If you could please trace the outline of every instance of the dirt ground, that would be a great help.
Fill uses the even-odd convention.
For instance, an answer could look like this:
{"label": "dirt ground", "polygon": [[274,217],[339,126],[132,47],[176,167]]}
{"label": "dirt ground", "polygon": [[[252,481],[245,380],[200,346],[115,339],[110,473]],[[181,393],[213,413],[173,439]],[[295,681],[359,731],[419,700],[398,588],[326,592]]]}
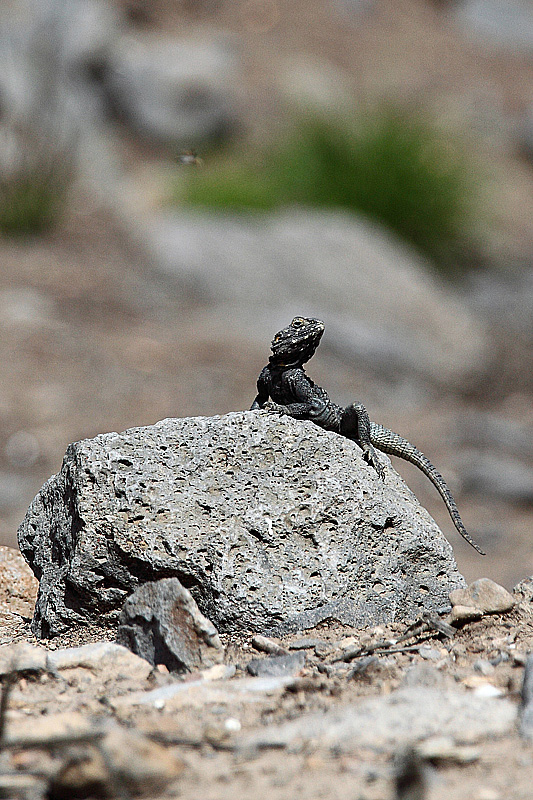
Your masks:
{"label": "dirt ground", "polygon": [[[179,774],[158,797],[182,796],[194,800],[229,800],[234,796],[249,800],[264,792],[274,800],[296,797],[374,800],[413,796],[425,800],[525,800],[530,797],[533,777],[533,744],[518,735],[518,720],[487,732],[459,709],[460,730],[444,741],[430,721],[427,732],[413,741],[422,754],[424,792],[414,795],[395,795],[395,759],[407,741],[384,737],[362,746],[356,735],[335,745],[330,732],[311,739],[301,735],[284,746],[269,739],[269,733],[292,721],[313,721],[317,714],[335,723],[340,714],[372,699],[399,698],[398,689],[435,690],[466,704],[471,696],[492,698],[479,703],[510,702],[518,708],[525,661],[533,646],[533,620],[530,585],[517,595],[517,606],[507,614],[493,615],[467,624],[450,639],[434,632],[409,639],[378,654],[366,669],[353,673],[361,659],[342,661],[348,647],[368,647],[379,640],[401,637],[406,626],[391,625],[360,631],[329,621],[310,631],[275,641],[288,649],[305,645],[305,665],[276,690],[257,691],[252,699],[243,687],[250,659],[266,657],[252,645],[252,633],[222,637],[226,649],[225,664],[234,666],[234,675],[213,681],[196,672],[177,678],[158,668],[141,678],[92,665],[73,666],[58,671],[34,670],[20,675],[10,695],[6,724],[7,736],[34,729],[41,745],[9,746],[2,757],[3,774],[50,779],[69,755],[68,746],[45,744],[53,739],[58,711],[72,724],[74,733],[81,720],[114,723],[157,743],[180,764]],[[112,631],[80,628],[43,644],[52,653],[60,649],[112,638]],[[11,613],[2,629],[2,645],[23,641],[36,644],[24,619]],[[185,691],[176,698],[138,705],[141,694],[179,683]],[[24,590],[29,604],[35,587]],[[0,599],[4,600],[5,586],[2,580]]]}

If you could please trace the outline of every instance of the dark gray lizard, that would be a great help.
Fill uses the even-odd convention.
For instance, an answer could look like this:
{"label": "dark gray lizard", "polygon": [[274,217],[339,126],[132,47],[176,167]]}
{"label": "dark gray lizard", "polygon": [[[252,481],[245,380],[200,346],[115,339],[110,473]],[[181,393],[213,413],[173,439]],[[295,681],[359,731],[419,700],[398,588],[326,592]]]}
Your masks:
{"label": "dark gray lizard", "polygon": [[371,421],[363,404],[355,403],[343,408],[331,401],[326,391],[315,384],[305,373],[304,365],[315,353],[325,329],[324,323],[319,319],[295,317],[290,325],[276,334],[271,345],[272,354],[269,359],[269,364],[262,369],[257,382],[258,393],[250,409],[264,409],[276,411],[301,420],[310,420],[324,429],[333,431],[354,441],[361,447],[365,459],[384,480],[385,473],[374,447],[390,455],[397,456],[416,465],[432,482],[444,500],[455,527],[464,539],[481,554],[486,555],[469,535],[462,521],[455,501],[443,477],[424,454],[402,437],[383,426]]}

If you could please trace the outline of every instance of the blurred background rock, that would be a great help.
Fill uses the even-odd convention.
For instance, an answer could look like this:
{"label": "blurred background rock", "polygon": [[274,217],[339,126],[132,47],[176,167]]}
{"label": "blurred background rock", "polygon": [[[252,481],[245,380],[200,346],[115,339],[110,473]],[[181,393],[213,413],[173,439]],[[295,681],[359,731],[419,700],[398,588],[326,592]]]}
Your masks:
{"label": "blurred background rock", "polygon": [[340,404],[362,400],[375,420],[401,432],[428,454],[448,478],[471,534],[490,554],[483,562],[458,539],[438,496],[420,473],[403,463],[396,465],[453,544],[461,570],[469,580],[484,574],[510,587],[533,570],[533,2],[525,0],[189,0],[3,0],[0,15],[0,542],[13,545],[24,512],[46,478],[58,470],[67,443],[108,431],[149,424],[163,417],[221,413],[249,407],[274,332],[296,313],[319,316],[326,321],[326,337],[309,370]]}

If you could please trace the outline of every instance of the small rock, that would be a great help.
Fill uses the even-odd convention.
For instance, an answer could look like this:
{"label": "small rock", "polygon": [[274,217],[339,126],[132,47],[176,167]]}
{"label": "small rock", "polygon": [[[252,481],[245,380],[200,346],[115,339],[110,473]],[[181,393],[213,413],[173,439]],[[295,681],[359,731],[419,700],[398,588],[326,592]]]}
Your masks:
{"label": "small rock", "polygon": [[483,659],[479,659],[474,662],[473,667],[475,671],[484,676],[490,675],[490,674],[494,673],[494,666],[488,661]]}
{"label": "small rock", "polygon": [[352,661],[352,666],[346,677],[349,678],[358,678],[366,674],[370,669],[370,671],[379,665],[379,658],[376,656],[369,656]]}
{"label": "small rock", "polygon": [[290,654],[263,659],[254,659],[248,663],[247,670],[250,674],[256,677],[277,677],[295,675],[301,670],[305,663],[305,654],[302,652],[296,652]]}
{"label": "small rock", "polygon": [[147,660],[136,655],[127,648],[114,642],[99,642],[79,647],[59,649],[48,653],[47,666],[50,672],[54,672],[74,668],[84,668],[105,674],[106,680],[116,680],[125,677],[136,680],[145,680],[152,671],[152,666]]}
{"label": "small rock", "polygon": [[451,625],[453,625],[457,627],[468,622],[480,619],[483,615],[483,613],[480,609],[468,606],[458,605],[453,607],[448,619]]}
{"label": "small rock", "polygon": [[337,643],[336,647],[343,651],[351,650],[355,647],[359,646],[359,640],[355,636],[351,636],[343,639]]}
{"label": "small rock", "polygon": [[210,667],[223,661],[224,651],[216,628],[199,610],[190,592],[182,586],[176,577],[143,584],[126,600],[120,618],[117,634],[117,641],[147,660],[152,665],[164,663],[170,671],[181,672]]}
{"label": "small rock", "polygon": [[224,727],[229,733],[238,732],[241,730],[242,726],[241,722],[237,718],[231,717],[226,719],[224,723]]}
{"label": "small rock", "polygon": [[429,663],[417,663],[410,667],[406,672],[402,682],[402,686],[407,687],[414,687],[435,688],[444,687],[446,681],[444,674],[433,665]]}
{"label": "small rock", "polygon": [[421,646],[418,650],[419,655],[426,660],[436,661],[440,659],[441,655],[439,651],[433,648]]}
{"label": "small rock", "polygon": [[503,587],[488,578],[480,578],[464,589],[457,589],[452,591],[449,596],[452,606],[470,606],[481,610],[483,614],[502,613],[510,611],[515,606],[515,601],[512,595]]}
{"label": "small rock", "polygon": [[473,694],[482,698],[501,697],[504,693],[503,691],[489,682],[486,677],[478,674],[476,675],[470,675],[462,680],[462,684],[468,688],[473,690]]}
{"label": "small rock", "polygon": [[15,644],[2,646],[0,648],[0,675],[4,675],[13,672],[38,672],[47,670],[47,651],[44,647],[30,645],[28,642],[20,642]]}
{"label": "small rock", "polygon": [[227,680],[231,678],[235,675],[236,671],[235,665],[218,664],[201,671],[201,675],[204,680],[209,681]]}
{"label": "small rock", "polygon": [[252,638],[252,645],[255,649],[269,654],[275,656],[287,655],[287,650],[272,639],[261,635],[257,635]]}
{"label": "small rock", "polygon": [[290,683],[286,686],[286,692],[290,693],[311,692],[320,692],[331,688],[325,679],[308,676],[304,676],[302,677],[297,677]]}
{"label": "small rock", "polygon": [[502,697],[504,694],[503,690],[489,683],[485,683],[475,687],[473,692],[475,696],[483,698],[489,698]]}
{"label": "small rock", "polygon": [[527,662],[528,657],[526,653],[520,652],[514,652],[511,657],[513,666],[525,666]]}

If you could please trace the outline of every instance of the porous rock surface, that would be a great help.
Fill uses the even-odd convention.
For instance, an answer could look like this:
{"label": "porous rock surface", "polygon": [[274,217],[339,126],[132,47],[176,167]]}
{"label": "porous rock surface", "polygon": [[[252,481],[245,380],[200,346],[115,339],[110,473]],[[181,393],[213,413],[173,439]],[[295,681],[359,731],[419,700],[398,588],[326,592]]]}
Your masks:
{"label": "porous rock surface", "polygon": [[19,545],[40,583],[32,628],[38,636],[52,636],[83,622],[116,625],[124,601],[140,583],[175,576],[191,592],[201,611],[223,632],[243,629],[272,635],[312,627],[328,617],[359,626],[395,620],[406,620],[447,603],[449,591],[464,585],[448,542],[382,454],[387,471],[384,483],[363,460],[357,444],[305,422],[267,412],[237,412],[225,416],[167,419],[149,427],[102,435],[69,446],[60,473],[50,478],[32,503],[19,530]]}

